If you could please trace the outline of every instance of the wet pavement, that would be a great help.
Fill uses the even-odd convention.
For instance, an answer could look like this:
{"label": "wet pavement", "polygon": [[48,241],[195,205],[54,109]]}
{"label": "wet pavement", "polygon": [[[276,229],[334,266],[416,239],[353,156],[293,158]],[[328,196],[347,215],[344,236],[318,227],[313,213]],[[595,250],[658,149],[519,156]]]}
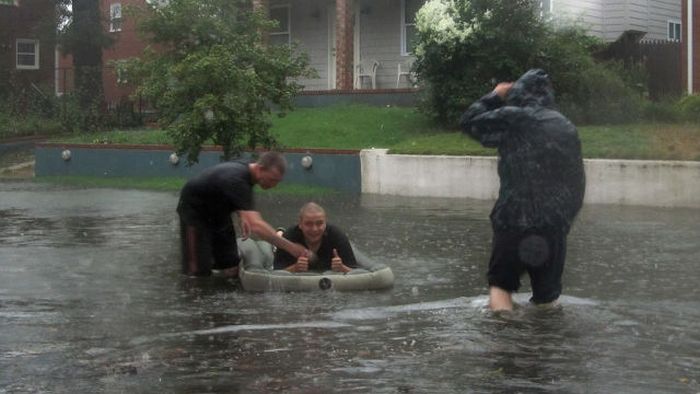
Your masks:
{"label": "wet pavement", "polygon": [[[368,255],[393,267],[397,282],[391,290],[377,292],[245,293],[235,282],[220,278],[188,279],[179,275],[179,242],[175,209],[177,193],[105,189],[83,189],[9,180],[0,181],[0,393],[31,392],[110,393],[133,392],[293,392],[461,393],[465,392],[578,393],[700,393],[700,269],[700,210],[602,206],[584,206],[570,236],[562,310],[542,311],[527,306],[527,284],[517,298],[523,306],[509,316],[496,316],[486,311],[485,272],[492,238],[488,216],[492,201],[338,196],[320,198],[330,215],[329,221],[340,225]],[[303,198],[266,196],[256,202],[263,215],[276,227],[292,224]]]}

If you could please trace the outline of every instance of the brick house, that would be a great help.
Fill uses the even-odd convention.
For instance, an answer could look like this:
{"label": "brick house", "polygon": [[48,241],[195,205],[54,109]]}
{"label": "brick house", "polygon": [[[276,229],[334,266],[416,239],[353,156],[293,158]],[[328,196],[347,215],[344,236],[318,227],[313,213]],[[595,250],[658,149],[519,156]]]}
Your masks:
{"label": "brick house", "polygon": [[[145,0],[100,0],[100,7],[102,11],[105,29],[114,40],[113,45],[103,51],[102,59],[103,63],[103,72],[102,77],[105,100],[108,109],[113,109],[122,101],[127,100],[135,88],[127,83],[129,82],[120,76],[118,67],[113,66],[115,61],[140,56],[146,45],[137,35],[135,21],[122,13],[125,8],[134,5],[143,5]],[[58,84],[57,91],[59,95],[73,90],[73,61],[70,55],[60,56],[57,77]]]}
{"label": "brick house", "polygon": [[55,38],[55,20],[56,16],[54,2],[50,0],[0,0],[0,87],[12,81],[17,88],[28,89],[33,85],[40,88],[46,92],[51,92],[54,87],[54,69],[56,65]]}
{"label": "brick house", "polygon": [[685,23],[682,33],[682,42],[681,49],[683,82],[688,94],[696,94],[700,93],[700,21],[700,0],[682,0],[682,19]]}

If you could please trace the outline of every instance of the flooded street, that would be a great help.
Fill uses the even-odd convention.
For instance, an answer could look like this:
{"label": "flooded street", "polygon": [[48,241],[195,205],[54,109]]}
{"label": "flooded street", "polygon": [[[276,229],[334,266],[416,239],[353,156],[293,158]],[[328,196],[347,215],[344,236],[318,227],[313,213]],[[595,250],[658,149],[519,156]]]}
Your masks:
{"label": "flooded street", "polygon": [[[245,293],[234,282],[220,278],[186,279],[179,274],[179,244],[176,212],[177,193],[105,189],[81,189],[21,181],[0,181],[0,393],[30,392],[111,393],[273,392],[320,393],[336,392],[413,393],[700,393],[700,210],[585,205],[570,235],[561,310],[543,311],[528,307],[528,279],[516,298],[523,306],[507,317],[486,312],[486,268],[490,250],[491,229],[488,217],[492,201],[358,196],[328,196],[319,201],[328,211],[330,223],[338,224],[365,253],[392,267],[396,278],[394,288],[381,292]],[[304,198],[267,196],[256,201],[259,209],[274,227],[293,224]]]}

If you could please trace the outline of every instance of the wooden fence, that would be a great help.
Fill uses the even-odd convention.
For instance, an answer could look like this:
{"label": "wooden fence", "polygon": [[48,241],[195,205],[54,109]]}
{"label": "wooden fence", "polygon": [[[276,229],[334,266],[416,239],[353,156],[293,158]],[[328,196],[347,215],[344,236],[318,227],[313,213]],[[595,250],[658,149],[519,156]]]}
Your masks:
{"label": "wooden fence", "polygon": [[599,53],[599,58],[609,60],[621,60],[628,66],[635,64],[644,66],[648,75],[647,87],[651,99],[656,100],[668,97],[679,97],[683,92],[681,57],[681,45],[680,41],[650,40],[639,41],[631,40],[623,40],[612,43],[605,51]]}

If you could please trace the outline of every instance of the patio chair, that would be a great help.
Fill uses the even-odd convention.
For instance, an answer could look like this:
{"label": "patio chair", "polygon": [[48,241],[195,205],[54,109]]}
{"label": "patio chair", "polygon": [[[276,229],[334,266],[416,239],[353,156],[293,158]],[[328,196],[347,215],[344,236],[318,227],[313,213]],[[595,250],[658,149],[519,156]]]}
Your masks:
{"label": "patio chair", "polygon": [[376,72],[380,64],[377,60],[372,59],[372,60],[360,62],[357,66],[356,73],[356,79],[355,83],[358,89],[362,88],[363,79],[365,78],[369,79],[372,89],[376,89]]}
{"label": "patio chair", "polygon": [[401,79],[404,76],[406,80],[411,86],[415,86],[415,76],[411,69],[412,65],[412,61],[410,61],[402,64],[400,61],[398,64],[396,89],[400,87]]}

